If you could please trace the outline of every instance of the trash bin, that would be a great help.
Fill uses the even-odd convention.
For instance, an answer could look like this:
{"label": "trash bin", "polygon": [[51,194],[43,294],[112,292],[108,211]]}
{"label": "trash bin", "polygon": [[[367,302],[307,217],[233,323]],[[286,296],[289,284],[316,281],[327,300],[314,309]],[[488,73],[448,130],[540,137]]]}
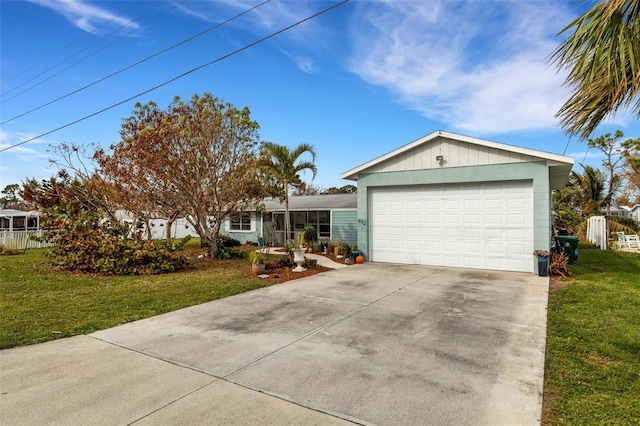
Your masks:
{"label": "trash bin", "polygon": [[549,272],[549,261],[548,257],[537,256],[538,266],[538,275],[543,277],[548,276]]}
{"label": "trash bin", "polygon": [[579,239],[573,236],[563,236],[559,235],[555,237],[557,245],[567,255],[569,262],[569,264],[573,264],[575,259],[575,253],[578,245]]}

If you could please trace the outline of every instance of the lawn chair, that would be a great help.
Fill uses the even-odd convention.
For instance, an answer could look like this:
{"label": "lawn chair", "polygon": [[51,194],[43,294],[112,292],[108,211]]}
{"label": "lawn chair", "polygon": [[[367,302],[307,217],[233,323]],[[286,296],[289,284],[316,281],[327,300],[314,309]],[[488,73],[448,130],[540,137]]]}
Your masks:
{"label": "lawn chair", "polygon": [[632,234],[634,235],[625,235],[626,239],[627,245],[630,248],[640,248],[640,239],[638,235]]}
{"label": "lawn chair", "polygon": [[616,232],[618,240],[618,244],[620,248],[630,247],[627,237],[624,233],[625,232]]}

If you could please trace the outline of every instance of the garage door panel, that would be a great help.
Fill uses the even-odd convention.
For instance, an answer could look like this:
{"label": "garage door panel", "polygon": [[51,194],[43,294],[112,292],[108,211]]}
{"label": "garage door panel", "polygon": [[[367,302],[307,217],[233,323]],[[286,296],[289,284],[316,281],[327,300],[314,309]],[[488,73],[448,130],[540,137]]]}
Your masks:
{"label": "garage door panel", "polygon": [[509,255],[516,255],[514,254],[524,255],[526,251],[526,244],[523,243],[519,244],[515,243],[511,243],[506,247],[508,247],[508,251],[507,251]]}
{"label": "garage door panel", "polygon": [[485,236],[485,240],[501,240],[503,236],[503,229],[499,228],[485,228],[484,231]]}
{"label": "garage door panel", "polygon": [[459,224],[461,223],[461,219],[459,213],[455,212],[453,213],[445,213],[444,218],[444,222],[447,224]]}
{"label": "garage door panel", "polygon": [[502,211],[505,207],[502,199],[486,199],[484,204],[486,210],[498,211]]}
{"label": "garage door panel", "polygon": [[462,236],[462,231],[460,228],[456,228],[446,227],[443,231],[443,235],[444,237],[447,241],[460,239]]}
{"label": "garage door panel", "polygon": [[466,227],[467,226],[481,223],[481,215],[478,213],[467,213],[465,212],[463,216],[463,221]]}
{"label": "garage door panel", "polygon": [[507,219],[508,219],[505,225],[512,226],[520,226],[524,225],[527,221],[527,218],[525,213],[515,213],[511,214],[511,213],[507,215]]}
{"label": "garage door panel", "polygon": [[484,184],[416,186],[371,189],[370,204],[370,256],[373,261],[381,261],[507,270],[533,271],[533,223],[531,182],[502,182]]}
{"label": "garage door panel", "polygon": [[484,220],[485,224],[490,225],[500,225],[504,222],[507,220],[503,220],[503,215],[499,213],[490,213],[492,214],[486,213],[484,216]]}
{"label": "garage door panel", "polygon": [[428,225],[429,224],[437,225],[441,222],[441,218],[440,214],[425,214],[424,218],[424,222]]}
{"label": "garage door panel", "polygon": [[462,238],[466,240],[481,240],[483,235],[482,228],[478,227],[464,227],[463,230],[462,234]]}

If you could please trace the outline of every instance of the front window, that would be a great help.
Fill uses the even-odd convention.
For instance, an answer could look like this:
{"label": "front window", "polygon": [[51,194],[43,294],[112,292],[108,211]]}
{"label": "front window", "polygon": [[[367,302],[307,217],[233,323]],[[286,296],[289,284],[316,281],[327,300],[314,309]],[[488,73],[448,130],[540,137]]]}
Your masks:
{"label": "front window", "polygon": [[230,231],[251,231],[251,221],[249,213],[238,213],[231,216],[230,221]]}

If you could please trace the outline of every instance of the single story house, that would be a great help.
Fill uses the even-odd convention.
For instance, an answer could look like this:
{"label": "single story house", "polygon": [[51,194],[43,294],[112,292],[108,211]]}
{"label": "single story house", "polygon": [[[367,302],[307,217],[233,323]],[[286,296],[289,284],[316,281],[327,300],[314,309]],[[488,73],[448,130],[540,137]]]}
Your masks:
{"label": "single story house", "polygon": [[39,211],[25,211],[13,209],[0,209],[0,231],[34,231],[39,230]]}
{"label": "single story house", "polygon": [[[356,244],[357,240],[356,222],[357,202],[357,194],[336,194],[293,196],[289,196],[289,212],[291,228],[290,241],[296,241],[306,225],[312,225],[316,227],[319,240],[343,241],[350,244]],[[285,206],[277,199],[267,199],[263,201],[266,215],[259,211],[250,211],[238,213],[229,218],[222,226],[221,233],[237,240],[242,243],[263,241],[263,243],[275,246],[284,246],[285,238],[284,224]]]}
{"label": "single story house", "polygon": [[341,178],[357,181],[357,244],[368,260],[373,261],[514,271],[537,272],[537,263],[533,254],[534,250],[549,250],[551,245],[552,207],[551,191],[565,186],[574,160],[569,157],[441,131],[437,131],[343,173]]}
{"label": "single story house", "polygon": [[628,216],[634,219],[635,221],[640,222],[640,204],[635,204],[633,207],[621,206],[621,208],[625,209],[627,213],[625,214]]}

